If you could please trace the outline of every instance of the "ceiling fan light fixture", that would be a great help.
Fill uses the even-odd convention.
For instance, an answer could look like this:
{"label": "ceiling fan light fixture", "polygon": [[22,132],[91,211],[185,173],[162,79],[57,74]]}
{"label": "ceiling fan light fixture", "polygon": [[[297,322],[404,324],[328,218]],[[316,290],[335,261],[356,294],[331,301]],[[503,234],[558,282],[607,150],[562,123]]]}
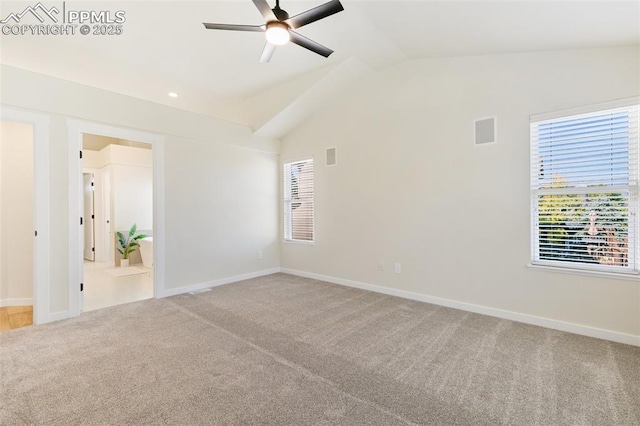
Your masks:
{"label": "ceiling fan light fixture", "polygon": [[277,22],[275,21],[267,23],[266,34],[266,40],[270,43],[276,45],[282,45],[286,44],[290,41],[290,37],[289,28],[287,24],[282,22]]}
{"label": "ceiling fan light fixture", "polygon": [[332,0],[291,17],[286,11],[280,8],[279,0],[276,0],[276,6],[272,9],[267,0],[251,0],[262,15],[265,21],[264,25],[245,25],[214,23],[203,23],[204,27],[211,30],[219,30],[253,32],[264,32],[267,42],[264,47],[260,60],[261,63],[269,62],[277,46],[284,45],[290,42],[326,58],[333,54],[332,50],[299,34],[296,30],[306,25],[328,17],[344,10],[340,0]]}

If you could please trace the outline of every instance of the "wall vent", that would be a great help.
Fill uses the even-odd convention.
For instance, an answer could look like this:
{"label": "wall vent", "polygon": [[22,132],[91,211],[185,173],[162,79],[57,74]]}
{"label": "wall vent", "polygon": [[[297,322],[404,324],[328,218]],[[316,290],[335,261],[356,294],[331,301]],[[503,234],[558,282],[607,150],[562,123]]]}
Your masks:
{"label": "wall vent", "polygon": [[336,166],[337,164],[337,149],[336,147],[326,148],[326,166]]}
{"label": "wall vent", "polygon": [[496,117],[491,117],[487,118],[479,119],[474,121],[474,137],[475,145],[480,145],[496,143],[497,141],[497,121]]}
{"label": "wall vent", "polygon": [[205,289],[193,290],[195,291],[190,291],[189,294],[194,295],[202,293],[211,291],[211,288],[203,288]]}

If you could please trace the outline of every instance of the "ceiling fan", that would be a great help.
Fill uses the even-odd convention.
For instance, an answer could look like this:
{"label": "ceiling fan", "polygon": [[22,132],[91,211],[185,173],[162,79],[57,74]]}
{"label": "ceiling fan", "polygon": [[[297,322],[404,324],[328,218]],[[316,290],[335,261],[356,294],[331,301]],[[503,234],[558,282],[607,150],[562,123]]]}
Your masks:
{"label": "ceiling fan", "polygon": [[267,22],[263,25],[246,25],[203,23],[206,29],[258,32],[265,32],[267,41],[259,62],[269,62],[277,46],[291,42],[327,58],[334,51],[301,35],[293,30],[344,10],[339,0],[333,0],[292,17],[284,10],[280,8],[279,0],[276,0],[276,7],[271,9],[266,0],[252,0]]}

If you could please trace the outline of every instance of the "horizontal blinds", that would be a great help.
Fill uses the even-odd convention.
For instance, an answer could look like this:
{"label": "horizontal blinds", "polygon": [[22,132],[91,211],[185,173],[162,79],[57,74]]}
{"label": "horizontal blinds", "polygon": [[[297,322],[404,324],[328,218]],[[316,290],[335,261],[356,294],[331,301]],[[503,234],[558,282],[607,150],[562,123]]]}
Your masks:
{"label": "horizontal blinds", "polygon": [[638,139],[638,106],[534,123],[531,127],[532,149],[532,180],[534,189],[608,185],[636,185],[638,166],[637,162],[638,146],[628,141]]}
{"label": "horizontal blinds", "polygon": [[636,270],[637,225],[638,137],[638,106],[627,107],[536,122],[531,123],[531,158],[533,261],[563,262],[571,266],[592,267],[598,269],[625,270]]}
{"label": "horizontal blinds", "polygon": [[288,163],[284,164],[284,194],[285,210],[284,219],[285,239],[307,241],[313,241],[314,221],[314,182],[313,159]]}

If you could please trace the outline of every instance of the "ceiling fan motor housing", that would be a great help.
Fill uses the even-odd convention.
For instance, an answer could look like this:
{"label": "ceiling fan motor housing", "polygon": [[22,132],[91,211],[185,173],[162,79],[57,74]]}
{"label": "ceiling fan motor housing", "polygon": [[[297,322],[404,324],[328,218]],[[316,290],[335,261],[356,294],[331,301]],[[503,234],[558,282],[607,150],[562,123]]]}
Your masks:
{"label": "ceiling fan motor housing", "polygon": [[286,11],[282,9],[278,6],[272,9],[273,12],[276,17],[279,21],[283,21],[289,19],[290,16],[289,15]]}

